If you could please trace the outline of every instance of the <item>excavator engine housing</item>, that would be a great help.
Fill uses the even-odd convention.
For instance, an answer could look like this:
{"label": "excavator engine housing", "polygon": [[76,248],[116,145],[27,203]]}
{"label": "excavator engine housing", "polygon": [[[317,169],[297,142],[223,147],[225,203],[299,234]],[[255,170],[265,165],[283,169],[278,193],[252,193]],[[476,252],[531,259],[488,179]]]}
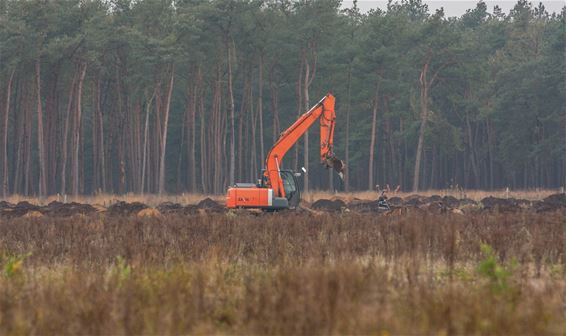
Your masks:
{"label": "excavator engine housing", "polygon": [[286,192],[286,197],[280,197],[274,196],[273,189],[265,185],[263,179],[260,184],[246,183],[236,183],[233,187],[229,187],[227,192],[226,205],[229,208],[257,208],[269,210],[294,209],[298,204],[300,200],[300,192],[295,173],[290,170],[282,170],[280,173],[284,188]]}

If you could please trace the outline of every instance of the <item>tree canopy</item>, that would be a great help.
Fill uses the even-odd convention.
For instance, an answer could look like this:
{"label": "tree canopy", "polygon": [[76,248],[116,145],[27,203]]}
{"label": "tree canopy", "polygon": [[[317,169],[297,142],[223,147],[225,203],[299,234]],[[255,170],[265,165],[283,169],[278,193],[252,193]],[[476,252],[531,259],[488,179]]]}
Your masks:
{"label": "tree canopy", "polygon": [[[0,0],[0,194],[42,195],[59,193],[190,192],[221,193],[234,181],[256,181],[267,151],[284,129],[330,90],[337,97],[335,151],[348,165],[345,182],[325,170],[317,163],[318,144],[305,138],[285,159],[284,166],[296,169],[302,165],[309,169],[304,189],[363,190],[377,185],[414,189],[462,187],[476,189],[558,187],[566,185],[566,7],[559,13],[548,13],[543,6],[520,0],[508,14],[481,1],[460,17],[447,17],[441,9],[432,13],[421,0],[389,1],[387,8],[361,12],[355,0],[349,9],[336,0],[41,0]],[[309,133],[315,140],[319,131],[314,127]]]}

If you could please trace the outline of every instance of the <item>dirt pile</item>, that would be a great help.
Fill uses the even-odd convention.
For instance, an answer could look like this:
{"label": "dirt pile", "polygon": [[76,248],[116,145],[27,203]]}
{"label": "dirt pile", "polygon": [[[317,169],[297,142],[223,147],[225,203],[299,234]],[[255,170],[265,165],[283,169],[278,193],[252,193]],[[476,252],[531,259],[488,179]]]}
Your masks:
{"label": "dirt pile", "polygon": [[440,202],[442,201],[442,197],[438,195],[433,195],[424,199],[423,200],[424,203],[429,203]]}
{"label": "dirt pile", "polygon": [[322,211],[335,212],[339,212],[347,208],[346,203],[343,201],[339,199],[333,200],[323,199],[319,199],[313,203],[311,207],[316,210]]}
{"label": "dirt pile", "polygon": [[468,198],[464,198],[459,200],[459,205],[462,206],[476,206],[477,204],[477,202],[473,200]]}
{"label": "dirt pile", "polygon": [[222,212],[226,210],[226,208],[221,204],[209,198],[205,198],[205,199],[199,202],[196,207],[199,209],[205,210],[211,212]]}
{"label": "dirt pile", "polygon": [[165,202],[160,204],[156,207],[159,212],[163,214],[173,214],[182,213],[184,208],[181,204],[177,203],[167,202]]}
{"label": "dirt pile", "polygon": [[422,196],[416,195],[412,195],[407,197],[403,200],[403,205],[406,206],[410,206],[417,207],[422,204],[425,203],[424,201],[426,198]]}
{"label": "dirt pile", "polygon": [[184,206],[178,203],[166,202],[165,202],[158,205],[157,209],[160,213],[165,215],[168,214],[186,215],[199,213],[198,212],[198,206],[196,205],[190,205]]}
{"label": "dirt pile", "polygon": [[526,202],[523,200],[519,200],[512,198],[506,199],[489,196],[481,200],[480,202],[485,210],[491,211],[508,212],[515,212],[521,210],[521,204],[524,204]]}
{"label": "dirt pile", "polygon": [[53,201],[46,206],[42,208],[42,212],[50,216],[59,217],[67,217],[75,215],[89,215],[97,212],[96,208],[89,204],[83,204],[74,202],[70,203],[64,203]]}
{"label": "dirt pile", "polygon": [[113,216],[126,216],[135,215],[142,210],[143,210],[149,207],[142,203],[136,202],[130,203],[123,201],[119,201],[119,202],[112,204],[107,210],[108,215]]}
{"label": "dirt pile", "polygon": [[[213,213],[230,213],[223,204],[210,198],[205,198],[197,204],[185,205],[177,203],[165,202],[154,208],[142,203],[136,202],[130,203],[122,201],[113,204],[106,208],[96,205],[76,203],[63,203],[55,201],[43,206],[35,205],[25,201],[15,204],[5,201],[0,201],[0,217],[4,218],[31,217],[47,216],[52,217],[69,217],[75,215],[90,215],[100,212],[105,212],[109,216],[134,216],[157,217],[163,215],[191,215]],[[391,210],[418,211],[425,213],[442,214],[451,212],[464,213],[472,213],[480,211],[506,212],[531,211],[542,212],[566,209],[566,193],[552,195],[542,200],[534,202],[525,199],[486,197],[479,202],[469,199],[458,199],[452,196],[444,196],[434,195],[427,197],[419,195],[412,195],[405,198],[393,197],[387,200]],[[385,212],[391,214],[396,211],[388,211],[380,204],[379,200],[369,200],[355,199],[347,203],[343,199],[337,198],[330,199],[319,199],[311,204],[303,200],[299,209],[303,212],[313,210],[334,213],[349,211],[361,213],[381,213]]]}
{"label": "dirt pile", "polygon": [[[447,196],[433,195],[429,197],[425,197],[418,195],[411,195],[402,200],[399,198],[391,198],[388,203],[393,206],[407,206],[428,208],[432,205],[433,207],[437,207],[441,206],[445,208],[457,208],[462,205],[469,204],[475,205],[477,203],[470,199],[463,199],[459,200],[453,196]],[[393,201],[394,199],[398,199],[395,203]]]}
{"label": "dirt pile", "polygon": [[458,207],[460,204],[460,200],[459,200],[453,196],[444,196],[441,201],[443,205],[447,207],[454,208]]}
{"label": "dirt pile", "polygon": [[403,202],[402,198],[398,197],[392,197],[388,199],[388,204],[391,206],[400,206],[404,203]]}
{"label": "dirt pile", "polygon": [[26,201],[22,201],[14,205],[6,202],[4,208],[0,210],[0,215],[7,218],[13,218],[25,216],[28,213],[33,212],[42,213],[40,206],[34,205]]}
{"label": "dirt pile", "polygon": [[424,209],[431,213],[436,214],[443,214],[447,212],[449,211],[447,210],[452,210],[452,207],[447,206],[444,202],[440,201],[436,201],[438,202],[433,202],[428,204],[424,206]]}
{"label": "dirt pile", "polygon": [[[387,210],[380,205],[380,201],[378,200],[371,201],[363,200],[354,200],[348,204],[348,208],[353,211],[364,213],[371,212],[383,212]],[[388,202],[392,207],[391,203]]]}
{"label": "dirt pile", "polygon": [[0,210],[9,208],[13,208],[15,205],[6,201],[0,201]]}
{"label": "dirt pile", "polygon": [[541,201],[536,202],[533,207],[538,212],[554,211],[561,209],[566,209],[566,193],[557,193],[559,194],[554,194],[547,197]]}

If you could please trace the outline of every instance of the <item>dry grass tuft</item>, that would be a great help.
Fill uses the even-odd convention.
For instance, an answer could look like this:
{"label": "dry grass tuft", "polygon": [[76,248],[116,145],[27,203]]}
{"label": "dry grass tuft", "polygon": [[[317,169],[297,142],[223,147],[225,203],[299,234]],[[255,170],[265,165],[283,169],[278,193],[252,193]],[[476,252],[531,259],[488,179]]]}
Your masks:
{"label": "dry grass tuft", "polygon": [[38,218],[43,216],[43,214],[41,212],[32,210],[32,211],[27,212],[23,217],[26,218]]}
{"label": "dry grass tuft", "polygon": [[156,218],[157,217],[161,217],[161,213],[156,209],[152,208],[147,208],[142,210],[137,213],[137,217],[143,218],[144,217],[152,217]]}

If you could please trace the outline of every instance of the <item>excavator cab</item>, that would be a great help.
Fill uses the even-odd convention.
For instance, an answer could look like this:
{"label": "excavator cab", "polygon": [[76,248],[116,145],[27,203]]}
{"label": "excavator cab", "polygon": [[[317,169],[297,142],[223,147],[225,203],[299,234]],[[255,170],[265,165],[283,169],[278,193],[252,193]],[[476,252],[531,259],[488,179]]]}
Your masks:
{"label": "excavator cab", "polygon": [[293,171],[289,170],[281,170],[280,174],[282,180],[285,193],[285,197],[287,198],[289,205],[289,209],[295,209],[299,205],[300,199],[300,190],[296,175]]}
{"label": "excavator cab", "polygon": [[[283,185],[283,187],[288,204],[288,209],[293,209],[297,208],[300,202],[301,196],[299,184],[296,176],[300,176],[300,173],[296,173],[291,170],[280,170],[280,174]],[[267,180],[262,170],[262,178],[259,187],[262,188],[266,187]]]}

